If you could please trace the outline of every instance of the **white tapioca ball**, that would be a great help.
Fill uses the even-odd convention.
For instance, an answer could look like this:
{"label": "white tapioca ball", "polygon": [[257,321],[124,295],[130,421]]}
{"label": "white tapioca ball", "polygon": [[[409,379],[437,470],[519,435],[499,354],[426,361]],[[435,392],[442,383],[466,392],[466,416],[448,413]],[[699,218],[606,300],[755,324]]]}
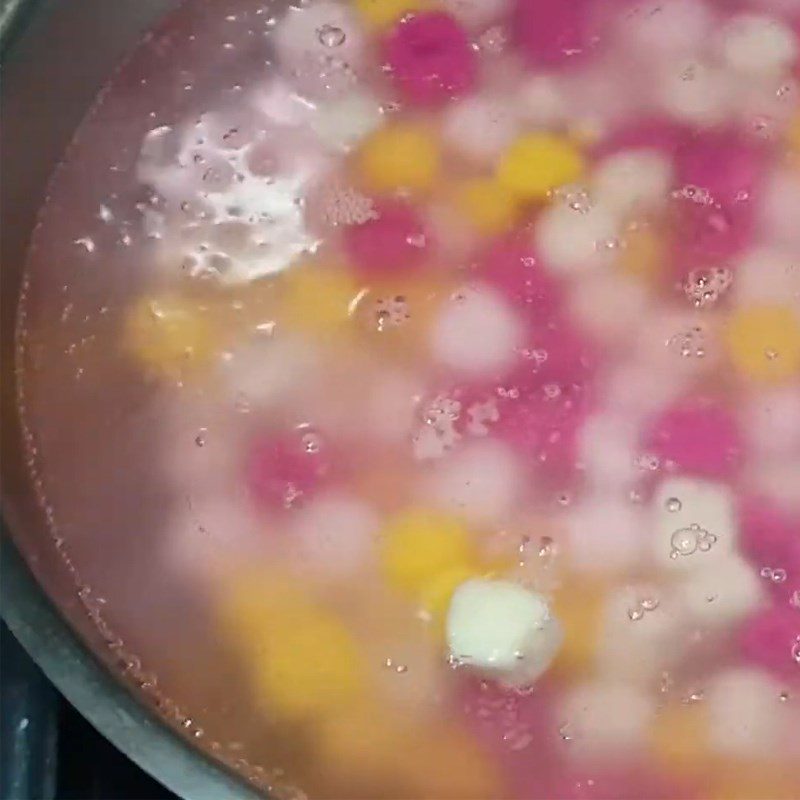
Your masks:
{"label": "white tapioca ball", "polygon": [[349,151],[381,125],[383,115],[378,101],[368,93],[354,91],[337,100],[327,102],[319,105],[310,120],[311,126],[324,145],[334,151]]}
{"label": "white tapioca ball", "polygon": [[528,122],[538,125],[552,125],[562,122],[569,116],[570,110],[569,100],[563,84],[557,77],[546,74],[536,74],[525,77],[516,91],[517,111],[521,118]]}
{"label": "white tapioca ball", "polygon": [[776,172],[766,181],[761,196],[759,216],[765,241],[769,241],[794,253],[800,252],[800,225],[796,224],[800,216],[800,174],[789,170],[781,170]]}
{"label": "white tapioca ball", "polygon": [[710,746],[717,753],[731,757],[748,758],[763,756],[773,757],[782,745],[782,737],[785,731],[783,723],[787,714],[781,695],[787,687],[763,671],[744,667],[736,667],[719,672],[704,689],[705,705],[708,713]]}
{"label": "white tapioca ball", "polygon": [[648,694],[622,681],[605,680],[580,685],[569,690],[563,695],[558,705],[559,720],[563,720],[562,733],[570,737],[568,754],[575,759],[602,762],[624,756],[628,758],[643,746],[648,725],[655,711],[655,703]]}
{"label": "white tapioca ball", "polygon": [[633,505],[629,500],[598,495],[581,500],[567,515],[565,521],[567,557],[571,568],[579,573],[610,574],[627,571],[642,563],[646,551],[647,535],[647,517],[640,508]]}
{"label": "white tapioca ball", "polygon": [[647,288],[640,282],[607,270],[603,270],[584,276],[574,284],[569,296],[569,307],[574,319],[584,331],[602,343],[613,344],[625,339],[641,326],[643,317],[646,313],[649,303],[649,294]]}
{"label": "white tapioca ball", "polygon": [[446,142],[457,152],[466,157],[480,162],[491,163],[511,144],[520,129],[516,105],[510,97],[483,95],[477,95],[458,102],[447,111],[444,119],[443,134]]}
{"label": "white tapioca ball", "polygon": [[575,209],[566,204],[556,203],[543,211],[537,221],[534,236],[534,240],[543,262],[551,271],[564,274],[584,273],[609,264],[613,261],[620,220],[612,210],[600,205],[594,205],[585,209]]}
{"label": "white tapioca ball", "polygon": [[531,686],[550,666],[562,642],[562,632],[544,597],[517,584],[508,581],[473,579],[467,581],[456,589],[449,607],[446,626],[447,640],[450,654],[456,663],[512,687],[525,688]]}
{"label": "white tapioca ball", "polygon": [[738,536],[734,494],[731,489],[719,483],[691,478],[679,477],[662,480],[651,501],[651,546],[654,563],[665,569],[680,572],[689,572],[705,569],[731,555],[735,549]]}
{"label": "white tapioca ball", "polygon": [[800,455],[800,382],[787,385],[754,391],[746,400],[742,409],[742,429],[749,445],[752,449],[767,456],[790,455],[794,452]]}
{"label": "white tapioca ball", "polygon": [[522,486],[522,470],[519,461],[511,448],[496,440],[482,439],[470,443],[439,461],[424,478],[423,493],[438,507],[476,524],[497,523],[509,513],[519,496]]}
{"label": "white tapioca ball", "polygon": [[608,157],[598,165],[593,176],[593,193],[598,202],[625,213],[635,209],[648,210],[663,204],[667,199],[672,185],[673,169],[670,160],[663,154],[653,149],[641,148],[619,152]]}
{"label": "white tapioca ball", "polygon": [[379,517],[375,511],[357,498],[343,493],[328,493],[314,499],[293,517],[287,539],[287,545],[292,553],[302,560],[303,565],[317,574],[339,577],[353,573],[370,561],[375,551],[375,538],[381,524]]}
{"label": "white tapioca ball", "polygon": [[798,56],[798,45],[797,38],[791,28],[778,19],[765,14],[749,13],[739,13],[730,18],[718,33],[720,48],[725,63],[732,68],[743,73],[779,73],[791,66]]}
{"label": "white tapioca ball", "polygon": [[514,364],[517,349],[522,341],[523,329],[521,321],[499,293],[486,285],[472,285],[459,290],[444,304],[432,326],[430,346],[432,354],[439,363],[459,373],[477,376],[502,372]]}
{"label": "white tapioca ball", "polygon": [[787,249],[762,246],[752,248],[739,257],[733,267],[734,278],[732,287],[735,300],[743,305],[767,304],[793,302],[800,308],[800,261]]}
{"label": "white tapioca ball", "polygon": [[603,488],[620,488],[630,486],[637,476],[636,458],[639,435],[639,429],[634,420],[624,414],[612,413],[599,413],[589,418],[580,429],[578,436],[578,460],[582,466],[588,483],[592,486]]}
{"label": "white tapioca ball", "polygon": [[733,100],[735,96],[735,83],[727,73],[719,68],[696,59],[683,59],[665,64],[657,78],[658,84],[655,91],[662,109],[679,121],[702,126],[709,126],[719,124],[729,117],[733,109]]}
{"label": "white tapioca ball", "polygon": [[798,477],[800,473],[800,454],[793,452],[785,456],[768,456],[752,459],[746,470],[745,480],[751,485],[754,491],[773,501],[777,505],[786,510],[793,513],[800,513],[800,491],[798,491]]}
{"label": "white tapioca ball", "polygon": [[442,6],[446,10],[464,25],[470,28],[481,28],[501,18],[508,10],[511,4],[510,0],[442,0]]}
{"label": "white tapioca ball", "polygon": [[693,572],[676,588],[676,596],[686,612],[687,620],[706,626],[724,626],[734,623],[757,609],[765,599],[763,582],[750,564],[736,554],[730,555]]}
{"label": "white tapioca ball", "polygon": [[622,587],[609,596],[603,610],[596,662],[600,674],[609,679],[629,681],[639,686],[655,685],[662,672],[671,668],[681,657],[684,642],[682,609],[679,603],[661,587],[634,584]]}
{"label": "white tapioca ball", "polygon": [[704,47],[714,23],[714,16],[706,4],[697,0],[651,0],[637,5],[630,14],[621,15],[620,32],[626,42],[649,57],[682,54]]}
{"label": "white tapioca ball", "polygon": [[222,365],[221,375],[229,395],[233,401],[249,408],[268,409],[296,399],[316,380],[322,363],[320,351],[312,344],[298,337],[279,337],[260,342],[254,342],[232,352]]}

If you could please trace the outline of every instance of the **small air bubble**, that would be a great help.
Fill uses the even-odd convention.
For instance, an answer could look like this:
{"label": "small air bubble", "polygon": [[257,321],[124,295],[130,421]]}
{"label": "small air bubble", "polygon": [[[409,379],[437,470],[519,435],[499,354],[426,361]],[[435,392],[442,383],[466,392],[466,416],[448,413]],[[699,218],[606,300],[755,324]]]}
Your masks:
{"label": "small air bubble", "polygon": [[666,510],[671,513],[679,512],[682,508],[682,503],[680,499],[675,497],[670,497],[672,498],[668,498],[665,504]]}
{"label": "small air bubble", "polygon": [[333,48],[341,46],[346,41],[346,33],[340,28],[330,24],[325,24],[317,30],[318,41],[325,47]]}

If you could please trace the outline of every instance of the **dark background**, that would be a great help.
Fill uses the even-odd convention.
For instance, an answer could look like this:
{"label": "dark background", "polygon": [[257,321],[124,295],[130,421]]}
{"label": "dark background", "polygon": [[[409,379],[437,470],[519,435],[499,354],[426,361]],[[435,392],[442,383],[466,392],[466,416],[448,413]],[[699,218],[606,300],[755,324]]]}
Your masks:
{"label": "dark background", "polygon": [[18,644],[4,623],[0,623],[0,800],[179,800],[175,796],[139,769],[101,736],[65,701]]}

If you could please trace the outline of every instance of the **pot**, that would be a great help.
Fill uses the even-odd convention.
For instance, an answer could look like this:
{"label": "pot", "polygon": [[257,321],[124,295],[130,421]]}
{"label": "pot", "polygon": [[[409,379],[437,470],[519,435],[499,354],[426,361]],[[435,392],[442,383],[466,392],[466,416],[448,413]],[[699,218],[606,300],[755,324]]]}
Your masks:
{"label": "pot", "polygon": [[68,144],[72,134],[109,75],[147,29],[180,3],[174,0],[8,0],[0,12],[0,39],[3,51],[2,246],[2,507],[3,515],[1,605],[3,619],[42,670],[76,708],[121,751],[176,794],[193,800],[257,797],[249,788],[182,738],[146,700],[122,679],[121,665],[82,606],[75,583],[48,532],[46,516],[38,502],[23,456],[22,434],[16,401],[14,329],[26,250],[50,176]]}

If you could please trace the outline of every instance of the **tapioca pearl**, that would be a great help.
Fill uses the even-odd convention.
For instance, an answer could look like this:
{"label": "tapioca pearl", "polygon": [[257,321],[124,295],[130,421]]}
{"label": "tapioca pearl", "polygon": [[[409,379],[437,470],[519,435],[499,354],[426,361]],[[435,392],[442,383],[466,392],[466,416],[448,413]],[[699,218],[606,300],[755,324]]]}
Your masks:
{"label": "tapioca pearl", "polygon": [[534,237],[536,247],[548,269],[558,275],[570,275],[589,272],[613,263],[617,250],[620,222],[618,215],[611,209],[596,204],[585,210],[577,210],[567,205],[558,203],[542,211],[536,223]]}
{"label": "tapioca pearl", "polygon": [[738,472],[744,457],[742,434],[735,418],[729,409],[707,398],[700,397],[683,401],[667,409],[651,421],[644,433],[642,448],[645,452],[656,456],[665,469],[675,472],[709,478],[730,478]]}
{"label": "tapioca pearl", "polygon": [[481,94],[466,98],[454,104],[444,113],[443,124],[443,135],[445,142],[458,154],[482,164],[492,164],[514,140],[518,133],[520,125],[516,107],[510,98]]}
{"label": "tapioca pearl", "polygon": [[633,120],[629,120],[616,124],[593,150],[593,155],[600,160],[627,151],[655,151],[672,160],[680,144],[685,140],[687,133],[687,126],[661,114],[647,115]]}
{"label": "tapioca pearl", "polygon": [[670,704],[658,710],[654,718],[648,737],[653,758],[662,769],[674,774],[694,776],[707,768],[709,754],[708,741],[708,714],[702,702],[682,702]]}
{"label": "tapioca pearl", "polygon": [[611,680],[604,680],[579,685],[568,690],[557,705],[557,714],[562,723],[562,733],[570,737],[565,755],[577,760],[605,762],[629,757],[643,747],[645,733],[654,714],[655,704],[648,694],[628,684]]}
{"label": "tapioca pearl", "polygon": [[680,387],[690,378],[695,378],[715,368],[720,362],[723,353],[718,318],[704,312],[664,309],[653,314],[645,327],[641,329],[633,345],[636,363],[649,364],[654,375],[659,370],[664,370]]}
{"label": "tapioca pearl", "polygon": [[332,456],[329,445],[317,430],[307,425],[302,425],[284,434],[268,435],[254,440],[247,455],[244,480],[255,503],[268,509],[293,509],[308,501],[331,474],[333,469]]}
{"label": "tapioca pearl", "polygon": [[764,246],[757,246],[747,250],[736,259],[732,266],[734,277],[732,289],[734,300],[741,306],[768,304],[781,304],[789,298],[796,298],[800,307],[800,270],[794,267],[796,260],[789,249]]}
{"label": "tapioca pearl", "polygon": [[667,249],[664,235],[653,225],[646,223],[632,223],[625,228],[620,238],[620,246],[614,264],[616,271],[622,274],[636,279],[649,286],[657,283],[664,273]]}
{"label": "tapioca pearl", "polygon": [[290,8],[274,31],[273,38],[276,54],[284,72],[302,91],[316,98],[338,95],[352,87],[357,80],[357,74],[365,64],[365,39],[357,18],[349,8],[338,3],[324,1],[303,9]]}
{"label": "tapioca pearl", "polygon": [[694,187],[708,194],[710,201],[727,208],[746,201],[753,195],[763,177],[764,157],[763,148],[742,138],[741,134],[733,131],[725,133],[708,133],[693,138],[678,148],[676,163],[678,187]]}
{"label": "tapioca pearl", "polygon": [[608,409],[615,415],[620,414],[627,416],[632,423],[639,424],[649,415],[673,401],[683,392],[689,380],[688,376],[675,375],[663,369],[654,371],[648,361],[637,359],[613,367],[600,383],[599,393],[605,394]]}
{"label": "tapioca pearl", "polygon": [[709,736],[711,749],[718,754],[742,758],[766,757],[773,758],[780,748],[783,729],[781,723],[786,712],[782,706],[781,695],[786,686],[764,670],[746,667],[735,667],[720,672],[709,681],[704,691],[705,703],[709,716]]}
{"label": "tapioca pearl", "polygon": [[682,657],[685,651],[684,611],[674,596],[661,586],[637,583],[625,585],[608,596],[602,608],[601,627],[595,661],[596,670],[607,679],[625,681],[640,687],[654,688],[664,671],[669,671]]}
{"label": "tapioca pearl", "polygon": [[568,302],[568,307],[573,318],[579,327],[598,342],[611,345],[624,340],[641,325],[649,306],[650,298],[648,290],[641,282],[627,278],[609,270],[589,274],[574,284]]}
{"label": "tapioca pearl", "polygon": [[[776,800],[794,800],[800,790],[800,784],[793,769],[791,761],[784,762],[785,766],[777,764],[775,759],[765,758],[752,760],[728,758],[720,768],[710,796],[717,800],[755,800],[766,797]],[[784,738],[788,743],[797,738],[789,733]],[[797,720],[794,728],[796,732]]]}
{"label": "tapioca pearl", "polygon": [[565,518],[566,542],[566,555],[571,569],[578,574],[610,575],[622,573],[635,568],[645,560],[647,519],[642,509],[633,505],[628,498],[603,497],[599,494],[582,500]]}
{"label": "tapioca pearl", "polygon": [[458,373],[477,377],[505,373],[514,365],[517,351],[523,340],[524,330],[520,319],[500,294],[489,286],[475,284],[457,291],[442,307],[430,333],[430,350],[433,357],[442,365]]}
{"label": "tapioca pearl", "polygon": [[676,780],[674,776],[665,777],[663,773],[653,770],[651,766],[630,766],[622,764],[604,766],[600,768],[594,762],[581,767],[576,764],[564,774],[558,775],[548,796],[557,797],[561,800],[602,800],[613,797],[617,800],[638,800],[645,797],[651,800],[673,800],[677,797],[691,796],[680,780]]}
{"label": "tapioca pearl", "polygon": [[752,486],[754,491],[758,492],[771,501],[778,507],[792,514],[800,513],[800,495],[797,491],[797,476],[800,469],[800,456],[793,453],[785,456],[753,458],[749,461],[745,475],[745,480]]}
{"label": "tapioca pearl", "polygon": [[791,599],[795,589],[800,588],[800,515],[777,507],[766,498],[754,496],[744,499],[739,509],[742,532],[742,549],[762,576],[766,585],[778,595]]}
{"label": "tapioca pearl", "polygon": [[676,596],[685,609],[687,623],[691,621],[706,627],[726,626],[743,618],[763,605],[766,599],[765,584],[754,567],[738,555],[732,554],[707,567],[691,573],[676,589]]}
{"label": "tapioca pearl", "polygon": [[552,668],[553,674],[559,679],[573,679],[587,676],[594,671],[597,652],[603,634],[603,610],[608,590],[607,586],[602,580],[591,581],[585,573],[579,576],[569,576],[561,581],[561,586],[554,596],[553,605],[554,612],[561,624],[564,635],[564,640]]}
{"label": "tapioca pearl", "polygon": [[519,138],[510,145],[500,160],[497,172],[498,181],[522,201],[544,201],[553,190],[567,185],[576,183],[583,175],[585,167],[584,159],[580,150],[567,138],[548,133],[530,133]]}
{"label": "tapioca pearl", "polygon": [[517,112],[522,119],[529,123],[541,126],[554,126],[562,123],[567,120],[570,114],[569,103],[565,85],[557,76],[546,73],[538,73],[524,78],[515,93]]}
{"label": "tapioca pearl", "polygon": [[797,38],[792,29],[778,18],[754,13],[739,13],[730,18],[718,33],[720,49],[726,64],[737,71],[745,73],[779,73],[792,66],[799,53]]}
{"label": "tapioca pearl", "polygon": [[434,186],[440,174],[441,160],[439,145],[430,129],[421,123],[413,122],[394,122],[375,132],[363,145],[357,156],[357,169],[362,180],[369,190],[379,193],[387,193],[402,189],[414,192],[426,192]]}
{"label": "tapioca pearl", "polygon": [[704,47],[714,25],[714,13],[706,3],[695,0],[668,0],[664,2],[651,1],[638,4],[627,13],[620,15],[619,33],[625,43],[650,58],[680,55],[694,52]]}
{"label": "tapioca pearl", "polygon": [[796,683],[800,676],[800,616],[797,609],[785,602],[757,612],[743,622],[739,634],[739,646],[744,657],[751,663],[764,668],[779,680],[787,680]]}
{"label": "tapioca pearl", "polygon": [[741,417],[742,429],[749,445],[752,449],[766,455],[775,455],[796,453],[800,452],[800,382],[794,382],[784,386],[757,390],[748,396],[742,406]]}
{"label": "tapioca pearl", "polygon": [[471,569],[477,562],[477,549],[468,530],[456,516],[425,508],[419,507],[405,510],[394,516],[380,533],[381,570],[389,585],[397,591],[415,599],[443,574],[459,568]]}
{"label": "tapioca pearl", "polygon": [[795,113],[789,122],[786,137],[787,142],[791,155],[796,156],[800,156],[800,114]]}
{"label": "tapioca pearl", "polygon": [[558,312],[562,304],[564,292],[558,281],[549,273],[535,249],[523,236],[509,235],[492,244],[478,259],[476,269],[478,275],[505,295],[528,316],[538,319],[550,319]]}
{"label": "tapioca pearl", "polygon": [[437,251],[443,262],[450,263],[468,260],[479,245],[481,237],[478,231],[472,227],[464,224],[462,213],[449,198],[437,198],[425,207],[425,217],[427,221],[427,225],[436,243]]}
{"label": "tapioca pearl", "polygon": [[660,108],[677,122],[704,127],[710,127],[721,123],[731,116],[735,94],[735,84],[727,73],[720,68],[697,59],[683,58],[664,63],[657,78],[656,98]]}
{"label": "tapioca pearl", "polygon": [[480,29],[500,19],[507,12],[511,5],[511,0],[442,0],[443,7],[464,25],[469,28]]}
{"label": "tapioca pearl", "polygon": [[382,123],[383,119],[380,105],[374,97],[362,92],[353,92],[335,101],[318,105],[310,121],[312,128],[325,146],[335,152],[349,152],[362,140],[374,132]]}
{"label": "tapioca pearl", "polygon": [[561,629],[544,597],[512,582],[486,579],[473,579],[461,585],[454,594],[448,611],[446,629],[449,652],[455,664],[497,680],[505,686],[524,688],[531,686],[548,669],[560,646],[562,638]]}
{"label": "tapioca pearl", "polygon": [[397,22],[405,16],[429,9],[431,4],[426,0],[354,0],[354,6],[367,24],[373,28],[385,29]]}
{"label": "tapioca pearl", "polygon": [[353,275],[346,270],[331,264],[294,266],[284,273],[282,283],[282,297],[278,313],[280,318],[291,330],[317,334],[331,335],[343,330],[350,320],[350,309],[361,288]]}
{"label": "tapioca pearl", "polygon": [[796,376],[800,370],[800,311],[788,305],[753,305],[734,311],[728,318],[725,331],[725,342],[729,361],[736,373],[745,380],[767,383],[785,382]]}
{"label": "tapioca pearl", "polygon": [[473,178],[458,182],[453,188],[453,203],[460,213],[461,219],[483,236],[491,236],[503,234],[513,227],[519,217],[519,205],[514,197],[493,178]]}
{"label": "tapioca pearl", "polygon": [[430,237],[424,222],[414,207],[402,201],[386,200],[376,204],[374,217],[358,224],[348,226],[343,233],[343,243],[345,251],[359,273],[365,276],[391,275],[417,269],[426,257],[431,245]]}
{"label": "tapioca pearl", "polygon": [[591,30],[589,24],[589,3],[585,0],[567,3],[550,0],[534,4],[521,0],[517,0],[511,23],[514,38],[527,62],[534,66],[568,66],[588,55],[592,47]]}
{"label": "tapioca pearl", "polygon": [[629,412],[600,412],[590,416],[579,431],[577,442],[577,458],[590,485],[597,487],[617,489],[634,485],[638,474],[636,459],[638,451],[639,425]]}
{"label": "tapioca pearl", "polygon": [[758,212],[759,220],[765,240],[795,252],[800,245],[800,229],[795,222],[800,216],[800,172],[789,170],[779,170],[768,177],[765,183]]}
{"label": "tapioca pearl", "polygon": [[477,79],[477,56],[463,27],[449,14],[432,11],[409,16],[398,23],[383,43],[383,54],[392,80],[408,104],[420,107],[441,107],[453,99],[464,96],[473,90]]}
{"label": "tapioca pearl", "polygon": [[322,351],[312,342],[303,337],[294,335],[279,335],[264,341],[253,341],[231,351],[221,363],[219,374],[226,393],[235,406],[245,410],[274,410],[284,405],[292,405],[317,380],[324,358]]}
{"label": "tapioca pearl", "polygon": [[716,562],[723,560],[734,551],[738,538],[738,522],[735,511],[735,499],[733,491],[723,484],[686,477],[664,479],[658,486],[650,502],[650,545],[653,562],[663,569],[681,573],[687,573],[708,568]]}
{"label": "tapioca pearl", "polygon": [[337,578],[352,575],[369,563],[376,556],[376,537],[381,525],[379,515],[361,500],[344,492],[327,492],[316,497],[304,506],[292,520],[288,534],[287,546],[292,554],[302,561],[303,567],[319,575]]}
{"label": "tapioca pearl", "polygon": [[522,463],[510,447],[501,442],[489,439],[481,439],[466,444],[458,450],[439,461],[422,475],[420,491],[431,502],[446,512],[478,525],[497,524],[509,514],[519,497],[524,485],[525,471]]}
{"label": "tapioca pearl", "polygon": [[607,158],[598,165],[592,176],[593,195],[599,203],[626,212],[656,208],[664,203],[672,186],[673,172],[671,161],[664,155],[655,150],[642,149],[623,151]]}

